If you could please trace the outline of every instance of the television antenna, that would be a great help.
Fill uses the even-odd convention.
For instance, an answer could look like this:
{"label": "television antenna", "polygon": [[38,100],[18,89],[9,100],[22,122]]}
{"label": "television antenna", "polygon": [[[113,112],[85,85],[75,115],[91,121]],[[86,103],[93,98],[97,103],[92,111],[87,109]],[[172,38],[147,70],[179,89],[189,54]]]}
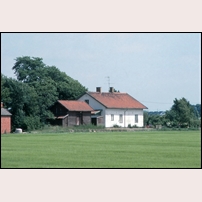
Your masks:
{"label": "television antenna", "polygon": [[108,84],[108,88],[110,89],[111,84],[114,84],[110,82],[110,77],[109,76],[105,77],[107,78]]}

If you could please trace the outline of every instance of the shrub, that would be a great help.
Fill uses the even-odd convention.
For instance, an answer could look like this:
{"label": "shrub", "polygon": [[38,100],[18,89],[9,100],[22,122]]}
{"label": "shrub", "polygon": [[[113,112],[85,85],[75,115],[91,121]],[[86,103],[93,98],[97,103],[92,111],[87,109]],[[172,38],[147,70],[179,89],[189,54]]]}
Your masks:
{"label": "shrub", "polygon": [[131,124],[128,124],[128,128],[132,128]]}
{"label": "shrub", "polygon": [[39,128],[41,127],[40,118],[40,117],[27,116],[24,118],[24,122],[23,126],[24,124],[24,129],[28,131],[34,130]]}
{"label": "shrub", "polygon": [[133,126],[130,124],[128,124],[128,128],[140,128],[136,125],[133,125]]}
{"label": "shrub", "polygon": [[114,124],[113,127],[115,128],[119,128],[122,127],[116,124]]}

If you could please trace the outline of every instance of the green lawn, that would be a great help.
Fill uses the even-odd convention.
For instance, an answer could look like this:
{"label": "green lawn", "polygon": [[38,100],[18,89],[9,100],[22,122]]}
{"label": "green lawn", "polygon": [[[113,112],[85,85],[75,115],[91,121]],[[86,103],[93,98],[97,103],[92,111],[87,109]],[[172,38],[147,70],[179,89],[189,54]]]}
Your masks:
{"label": "green lawn", "polygon": [[50,133],[44,134],[40,133],[36,134],[31,133],[27,134],[7,134],[1,135],[1,167],[4,168],[201,168],[201,136],[200,131],[171,131],[167,132],[159,131],[141,131],[139,132],[108,132],[86,133]]}

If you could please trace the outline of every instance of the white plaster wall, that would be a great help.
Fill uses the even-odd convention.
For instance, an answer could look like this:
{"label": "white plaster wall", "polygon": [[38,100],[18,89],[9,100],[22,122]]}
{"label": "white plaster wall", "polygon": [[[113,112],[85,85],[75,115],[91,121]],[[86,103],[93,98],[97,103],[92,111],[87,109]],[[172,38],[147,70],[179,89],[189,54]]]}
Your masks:
{"label": "white plaster wall", "polygon": [[[136,125],[139,127],[143,127],[144,123],[143,122],[143,110],[136,109],[138,110],[132,109],[106,109],[105,113],[105,127],[113,127],[113,125],[118,125],[122,127],[128,127],[128,124],[131,124],[131,126]],[[122,114],[123,116],[123,121],[121,124],[119,121],[119,115]],[[139,115],[138,116],[138,123],[135,123],[135,114]],[[114,114],[114,121],[111,121],[111,114]]]}

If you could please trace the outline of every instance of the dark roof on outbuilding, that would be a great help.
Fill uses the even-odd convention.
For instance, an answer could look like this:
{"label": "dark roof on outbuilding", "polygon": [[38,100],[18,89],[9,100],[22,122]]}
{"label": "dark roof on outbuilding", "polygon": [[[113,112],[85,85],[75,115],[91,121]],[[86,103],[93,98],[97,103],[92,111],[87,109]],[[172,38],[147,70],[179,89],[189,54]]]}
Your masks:
{"label": "dark roof on outbuilding", "polygon": [[11,116],[12,115],[7,109],[3,108],[1,108],[1,116]]}

